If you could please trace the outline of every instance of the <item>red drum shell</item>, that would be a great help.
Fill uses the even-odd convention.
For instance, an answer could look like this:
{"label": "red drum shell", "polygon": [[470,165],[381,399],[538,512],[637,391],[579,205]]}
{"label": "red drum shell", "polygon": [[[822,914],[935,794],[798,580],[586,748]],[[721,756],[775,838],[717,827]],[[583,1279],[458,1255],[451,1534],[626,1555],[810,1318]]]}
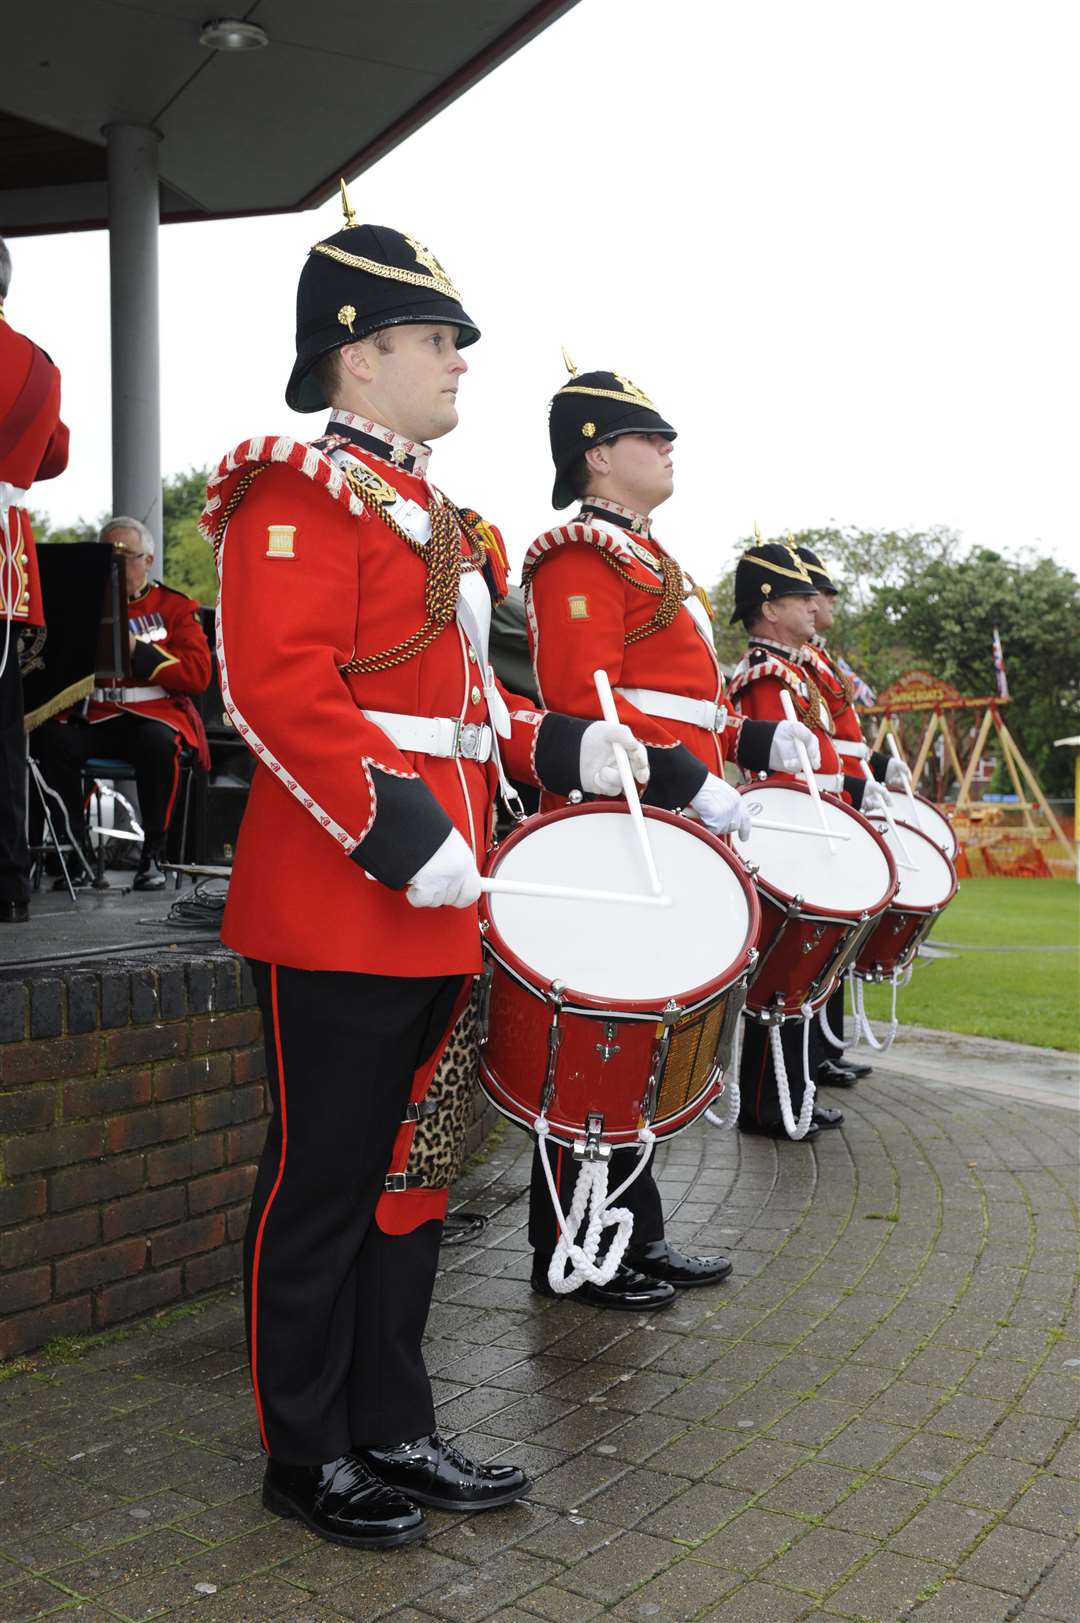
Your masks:
{"label": "red drum shell", "polygon": [[[615,1147],[638,1144],[642,1111],[662,1036],[665,999],[638,1000],[599,996],[564,987],[558,1017],[560,1039],[552,1097],[545,1112],[555,1141],[569,1146],[584,1137],[587,1118],[598,1111],[603,1117],[602,1141]],[[729,868],[746,903],[746,924],[741,949],[709,982],[671,995],[683,1011],[672,1028],[650,1127],[658,1138],[668,1137],[691,1124],[722,1090],[721,1072],[711,1064],[722,1040],[729,1040],[742,1006],[742,986],[754,960],[754,942],[761,926],[756,890],[738,859],[704,828],[672,813],[645,806],[646,819],[672,824],[689,838],[703,840]],[[539,1115],[555,1009],[551,982],[540,978],[499,934],[486,895],[480,905],[490,985],[482,1023],[480,1081],[483,1091],[502,1113],[529,1129]],[[625,810],[625,802],[604,801],[569,807],[527,821],[511,834],[487,867],[494,874],[513,846],[547,823]]]}
{"label": "red drum shell", "polygon": [[958,887],[954,863],[934,839],[909,825],[903,825],[904,840],[923,841],[946,862],[951,874],[951,884],[944,898],[920,907],[902,899],[903,883],[901,878],[896,898],[890,903],[860,947],[853,966],[856,976],[871,981],[889,980],[912,961],[918,948],[929,934],[938,917],[955,897]]}
{"label": "red drum shell", "polygon": [[[864,909],[835,908],[803,901],[797,914],[791,911],[796,898],[758,872],[754,876],[762,906],[762,927],[759,942],[759,963],[748,990],[746,1004],[748,1013],[771,1020],[800,1018],[803,1004],[816,1010],[825,1004],[844,973],[865,931]],[[885,857],[890,878],[889,888],[870,917],[879,917],[896,893],[897,876],[894,858],[874,825],[856,809],[830,795],[824,797],[831,807],[838,808],[871,836]],[[740,785],[740,793],[749,797],[775,787],[811,796],[805,784],[786,778],[773,778]]]}

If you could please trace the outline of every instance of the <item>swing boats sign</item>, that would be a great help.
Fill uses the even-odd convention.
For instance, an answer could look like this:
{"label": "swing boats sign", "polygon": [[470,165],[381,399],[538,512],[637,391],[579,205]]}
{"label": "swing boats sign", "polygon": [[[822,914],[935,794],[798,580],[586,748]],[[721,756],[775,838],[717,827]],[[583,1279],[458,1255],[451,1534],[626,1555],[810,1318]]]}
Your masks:
{"label": "swing boats sign", "polygon": [[900,676],[879,694],[876,704],[866,708],[869,714],[883,714],[931,710],[975,708],[991,704],[1004,704],[1011,701],[996,696],[966,697],[953,687],[925,670],[913,670]]}

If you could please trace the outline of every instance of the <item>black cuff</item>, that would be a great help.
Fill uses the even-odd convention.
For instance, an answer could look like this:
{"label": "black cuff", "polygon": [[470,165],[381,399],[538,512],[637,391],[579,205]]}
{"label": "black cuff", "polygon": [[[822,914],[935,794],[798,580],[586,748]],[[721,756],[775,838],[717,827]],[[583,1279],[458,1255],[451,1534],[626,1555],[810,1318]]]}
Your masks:
{"label": "black cuff", "polygon": [[890,757],[881,751],[871,751],[868,763],[875,779],[879,782],[885,783]]}
{"label": "black cuff", "polygon": [[149,683],[160,666],[169,661],[157,645],[136,640],[131,656],[132,675],[144,683]]}
{"label": "black cuff", "polygon": [[350,858],[383,884],[393,889],[403,889],[447,838],[455,825],[425,783],[418,778],[401,778],[372,766],[370,770],[376,793],[376,815],[369,831],[350,854]]}
{"label": "black cuff", "polygon": [[869,780],[864,776],[845,775],[843,781],[844,789],[850,797],[855,808],[860,809],[864,792]]}
{"label": "black cuff", "polygon": [[736,748],[735,759],[739,765],[752,772],[769,771],[771,747],[778,723],[749,719],[745,719],[742,724]]}
{"label": "black cuff", "polygon": [[709,775],[707,767],[683,743],[671,747],[646,746],[650,768],[650,780],[642,798],[645,803],[669,810],[689,805],[702,787]]}
{"label": "black cuff", "polygon": [[585,731],[593,723],[557,712],[550,711],[545,713],[538,729],[535,750],[535,765],[536,773],[542,787],[550,792],[564,796],[581,789],[580,766],[581,741]]}

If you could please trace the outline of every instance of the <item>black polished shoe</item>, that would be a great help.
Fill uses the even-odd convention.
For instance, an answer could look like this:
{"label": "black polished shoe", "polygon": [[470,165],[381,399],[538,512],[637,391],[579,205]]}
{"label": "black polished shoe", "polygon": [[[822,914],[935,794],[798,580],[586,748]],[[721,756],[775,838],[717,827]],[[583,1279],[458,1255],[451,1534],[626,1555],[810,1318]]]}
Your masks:
{"label": "black polished shoe", "polygon": [[601,1286],[586,1282],[571,1293],[561,1296],[551,1288],[547,1275],[547,1264],[534,1263],[530,1287],[539,1294],[563,1300],[571,1300],[598,1307],[627,1311],[644,1311],[661,1310],[674,1305],[675,1293],[672,1284],[620,1264],[611,1281]]}
{"label": "black polished shoe", "polygon": [[840,1068],[847,1071],[856,1079],[872,1074],[874,1068],[869,1064],[859,1062],[845,1058],[842,1058],[832,1062]]}
{"label": "black polished shoe", "polygon": [[140,891],[155,891],[166,887],[167,879],[160,866],[160,851],[144,848],[133,881],[133,889]]}
{"label": "black polished shoe", "polygon": [[839,1128],[844,1122],[843,1112],[837,1109],[822,1107],[813,1109],[812,1113],[811,1124],[823,1129]]}
{"label": "black polished shoe", "polygon": [[820,1063],[815,1074],[815,1083],[819,1086],[831,1086],[849,1088],[856,1086],[857,1075],[854,1067],[849,1068],[831,1060],[827,1060]]}
{"label": "black polished shoe", "polygon": [[725,1254],[703,1257],[686,1256],[663,1239],[633,1250],[628,1249],[624,1256],[624,1265],[636,1270],[650,1278],[667,1282],[677,1289],[719,1283],[732,1272],[732,1262]]}
{"label": "black polished shoe", "polygon": [[280,1517],[298,1519],[320,1536],[332,1542],[362,1548],[381,1548],[404,1544],[422,1536],[428,1528],[422,1513],[413,1501],[377,1477],[357,1455],[352,1452],[322,1466],[296,1466],[269,1459],[264,1477],[263,1506]]}
{"label": "black polished shoe", "polygon": [[391,1448],[357,1448],[356,1455],[371,1472],[390,1488],[396,1489],[422,1504],[447,1510],[476,1511],[505,1505],[521,1497],[531,1485],[521,1469],[507,1465],[485,1465],[474,1462],[435,1433]]}
{"label": "black polished shoe", "polygon": [[29,921],[29,902],[9,899],[0,899],[0,923],[21,923]]}

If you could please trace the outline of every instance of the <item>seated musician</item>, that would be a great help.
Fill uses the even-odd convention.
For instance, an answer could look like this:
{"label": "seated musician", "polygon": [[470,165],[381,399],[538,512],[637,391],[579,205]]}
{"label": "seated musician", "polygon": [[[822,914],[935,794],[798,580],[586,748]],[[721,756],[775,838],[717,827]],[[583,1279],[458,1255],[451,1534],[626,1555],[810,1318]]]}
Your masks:
{"label": "seated musician", "polygon": [[98,539],[125,560],[132,679],[128,685],[93,689],[84,712],[45,722],[34,734],[34,754],[48,783],[62,796],[76,838],[85,838],[85,813],[81,768],[92,757],[120,758],[134,765],[144,840],[133,885],[136,890],[161,890],[166,882],[161,863],[179,781],[181,748],[186,745],[195,751],[201,767],[210,767],[204,725],[190,697],[206,690],[211,676],[210,652],[195,599],[150,578],[155,543],[147,527],[134,518],[117,515],[104,524]]}
{"label": "seated musician", "polygon": [[[551,401],[550,436],[556,475],[552,505],[563,509],[576,498],[581,506],[573,521],[541,534],[526,554],[523,573],[531,651],[542,702],[584,718],[601,714],[592,672],[607,670],[620,717],[648,747],[651,775],[645,802],[669,809],[686,808],[716,834],[749,828],[745,800],[723,780],[724,761],[731,758],[750,770],[797,766],[793,737],[815,748],[809,729],[784,720],[746,721],[728,709],[712,639],[710,602],[652,534],[651,515],[673,491],[672,445],[677,433],[637,387],[618,374],[598,371],[572,376]],[[634,1224],[624,1262],[607,1285],[584,1284],[575,1297],[598,1306],[636,1310],[671,1306],[676,1288],[717,1283],[732,1270],[727,1256],[686,1257],[666,1239],[660,1195],[650,1169],[643,1171],[618,1200],[633,1213]],[[552,1295],[547,1271],[557,1240],[555,1216],[539,1154],[534,1152],[529,1232],[534,1249],[533,1290]],[[578,1164],[568,1152],[557,1151],[557,1181],[564,1212],[571,1202]],[[638,1158],[635,1149],[614,1151],[608,1180],[614,1189],[630,1174]],[[545,794],[543,810],[565,803]]]}

